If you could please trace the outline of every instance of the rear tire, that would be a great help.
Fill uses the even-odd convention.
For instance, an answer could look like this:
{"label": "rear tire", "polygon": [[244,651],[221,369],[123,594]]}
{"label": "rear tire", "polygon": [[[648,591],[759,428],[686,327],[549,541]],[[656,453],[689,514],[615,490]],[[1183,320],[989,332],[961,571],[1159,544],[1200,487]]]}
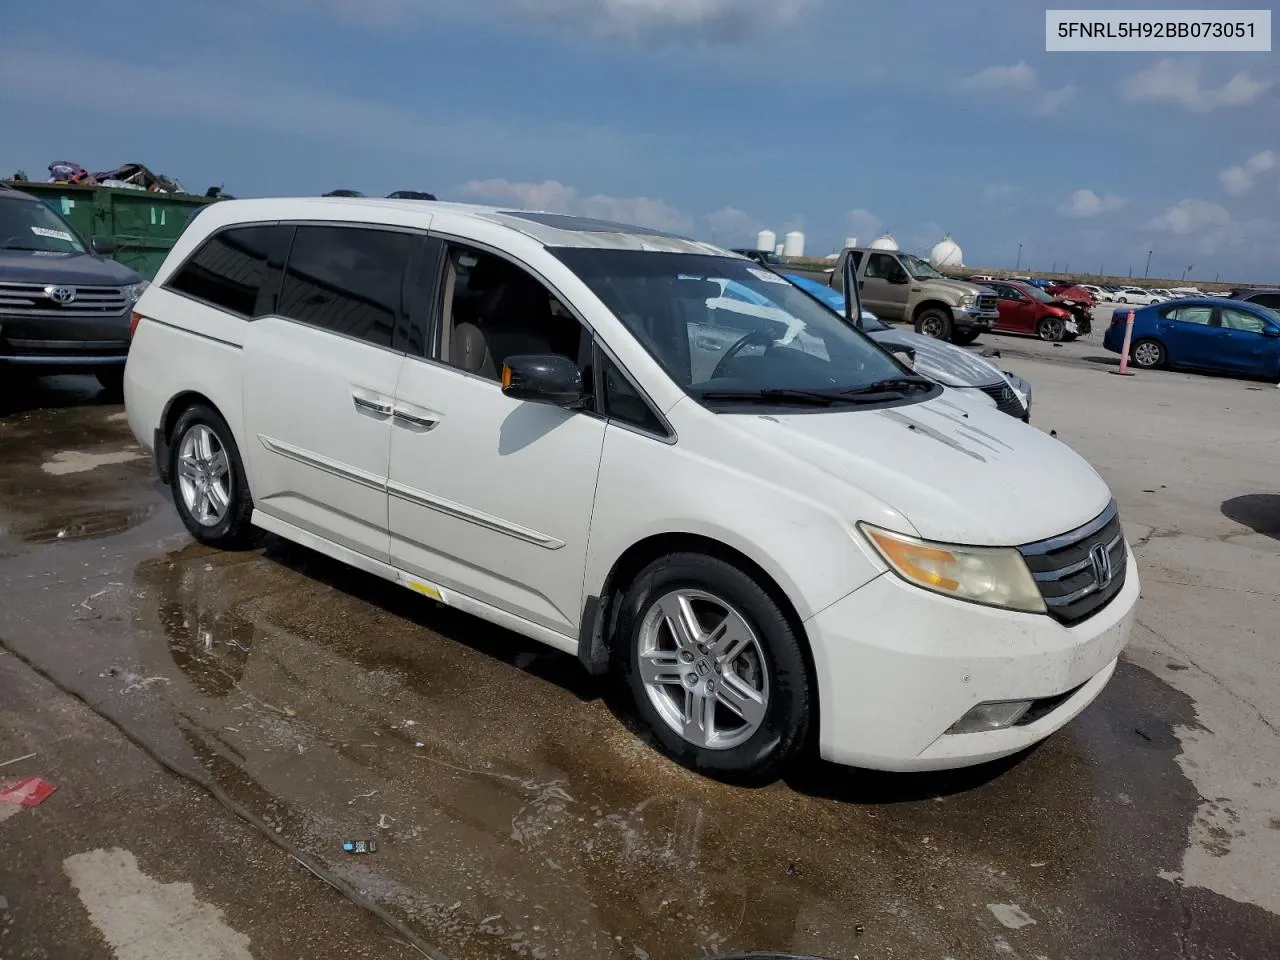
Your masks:
{"label": "rear tire", "polygon": [[1161,343],[1153,339],[1146,338],[1137,340],[1131,345],[1130,356],[1132,363],[1137,367],[1144,369],[1156,369],[1165,365],[1167,361],[1167,352]]}
{"label": "rear tire", "polygon": [[175,505],[184,524],[195,539],[204,544],[222,549],[238,549],[250,545],[256,536],[250,521],[253,505],[241,457],[230,428],[217,411],[203,404],[194,404],[182,413],[171,435],[169,473]]}
{"label": "rear tire", "polygon": [[961,346],[966,346],[975,342],[980,335],[980,331],[972,330],[953,330],[951,337],[951,342],[956,345]]}
{"label": "rear tire", "polygon": [[613,646],[639,714],[662,750],[682,765],[709,776],[741,783],[760,783],[775,780],[804,743],[814,696],[799,637],[781,607],[757,580],[728,562],[699,553],[680,553],[657,559],[638,574],[623,596]]}
{"label": "rear tire", "polygon": [[943,340],[951,339],[952,323],[950,315],[942,309],[937,307],[927,309],[917,314],[915,321],[915,329],[917,333],[936,339]]}

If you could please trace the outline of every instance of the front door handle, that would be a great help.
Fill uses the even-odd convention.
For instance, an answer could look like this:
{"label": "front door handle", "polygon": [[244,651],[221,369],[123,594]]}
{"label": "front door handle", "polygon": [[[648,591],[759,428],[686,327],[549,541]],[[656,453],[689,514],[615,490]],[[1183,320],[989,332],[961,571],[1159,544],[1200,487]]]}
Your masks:
{"label": "front door handle", "polygon": [[358,393],[353,393],[352,398],[356,407],[382,416],[392,416],[395,411],[392,404]]}

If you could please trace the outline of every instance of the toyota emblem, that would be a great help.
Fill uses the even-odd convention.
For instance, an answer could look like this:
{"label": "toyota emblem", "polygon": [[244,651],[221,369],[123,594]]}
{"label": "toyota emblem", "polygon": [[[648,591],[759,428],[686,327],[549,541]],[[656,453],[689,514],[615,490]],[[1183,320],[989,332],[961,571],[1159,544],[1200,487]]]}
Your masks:
{"label": "toyota emblem", "polygon": [[75,287],[61,286],[50,286],[43,289],[48,298],[56,303],[65,305],[73,302],[76,298],[77,291]]}

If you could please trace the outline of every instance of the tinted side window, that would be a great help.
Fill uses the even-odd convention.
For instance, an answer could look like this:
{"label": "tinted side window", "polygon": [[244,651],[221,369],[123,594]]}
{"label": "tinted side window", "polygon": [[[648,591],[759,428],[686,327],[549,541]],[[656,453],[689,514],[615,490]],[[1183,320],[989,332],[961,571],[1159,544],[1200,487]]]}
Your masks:
{"label": "tinted side window", "polygon": [[405,275],[418,238],[410,234],[371,228],[298,225],[281,286],[278,311],[283,317],[390,348],[402,304]]}
{"label": "tinted side window", "polygon": [[602,412],[610,419],[629,424],[661,436],[667,435],[666,429],[646,401],[608,357],[601,353],[600,358],[603,385]]}
{"label": "tinted side window", "polygon": [[274,254],[278,257],[280,249],[287,240],[288,229],[275,225],[228,228],[207,239],[166,284],[168,288],[243,317],[252,317],[260,314],[260,299],[267,274],[268,259]]}
{"label": "tinted side window", "polygon": [[886,254],[876,253],[870,256],[865,274],[869,278],[889,278],[902,271],[895,259]]}
{"label": "tinted side window", "polygon": [[1254,295],[1249,301],[1274,309],[1280,308],[1280,293],[1266,293]]}

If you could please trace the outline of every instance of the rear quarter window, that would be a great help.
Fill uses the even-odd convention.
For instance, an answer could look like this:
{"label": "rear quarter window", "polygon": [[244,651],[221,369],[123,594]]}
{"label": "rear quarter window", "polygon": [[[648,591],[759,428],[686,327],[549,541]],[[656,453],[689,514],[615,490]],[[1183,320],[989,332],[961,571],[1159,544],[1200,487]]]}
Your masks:
{"label": "rear quarter window", "polygon": [[167,288],[244,318],[260,316],[273,311],[278,275],[272,266],[281,263],[288,246],[291,228],[279,225],[258,225],[224,229],[208,238],[165,284]]}

